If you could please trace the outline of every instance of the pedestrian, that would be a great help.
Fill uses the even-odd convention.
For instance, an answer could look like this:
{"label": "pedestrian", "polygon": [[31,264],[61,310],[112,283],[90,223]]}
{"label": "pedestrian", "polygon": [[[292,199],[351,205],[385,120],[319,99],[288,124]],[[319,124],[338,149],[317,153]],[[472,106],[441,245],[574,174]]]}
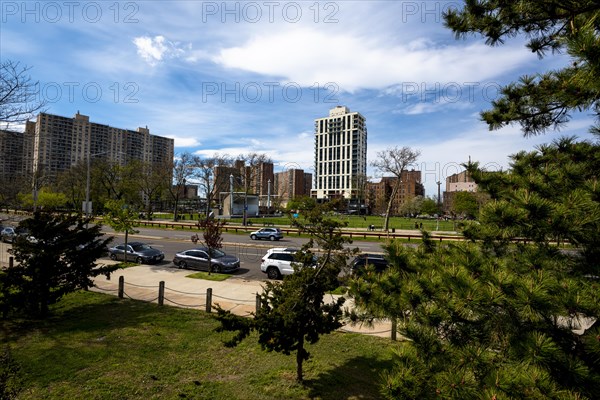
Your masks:
{"label": "pedestrian", "polygon": [[191,236],[191,240],[195,245],[199,240],[199,236],[196,234],[195,234]]}
{"label": "pedestrian", "polygon": [[422,229],[423,228],[423,224],[421,222],[419,225],[419,229]]}
{"label": "pedestrian", "polygon": [[415,222],[415,229],[419,229],[419,227],[418,222]]}

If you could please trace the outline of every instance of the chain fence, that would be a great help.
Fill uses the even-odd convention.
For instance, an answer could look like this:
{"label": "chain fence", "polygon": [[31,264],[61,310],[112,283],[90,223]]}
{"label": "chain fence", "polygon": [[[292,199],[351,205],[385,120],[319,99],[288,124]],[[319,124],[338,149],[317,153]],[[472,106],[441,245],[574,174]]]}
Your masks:
{"label": "chain fence", "polygon": [[[98,285],[95,281],[93,290],[117,296],[123,298],[151,303],[157,303],[161,306],[165,304],[182,308],[186,308],[203,310],[208,313],[211,313],[217,305],[223,309],[243,317],[253,317],[260,307],[260,299],[257,292],[255,300],[239,299],[214,294],[212,288],[208,288],[205,292],[190,292],[173,289],[166,286],[164,281],[159,282],[159,285],[142,285],[126,282],[123,276],[120,275],[117,288]],[[396,340],[396,334],[395,324],[391,323],[391,328],[377,331],[361,329],[359,330],[353,330],[346,326],[339,329],[340,332],[363,334],[377,336],[388,334],[391,339]],[[220,303],[218,300],[224,300]]]}

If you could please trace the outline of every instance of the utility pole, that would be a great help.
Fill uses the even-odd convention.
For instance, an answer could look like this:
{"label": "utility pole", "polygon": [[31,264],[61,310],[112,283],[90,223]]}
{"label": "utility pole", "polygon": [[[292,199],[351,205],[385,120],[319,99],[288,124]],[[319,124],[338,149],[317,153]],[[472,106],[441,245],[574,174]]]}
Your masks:
{"label": "utility pole", "polygon": [[267,203],[267,217],[270,213],[270,206],[271,188],[271,180],[269,179],[267,183],[268,183]]}
{"label": "utility pole", "polygon": [[233,174],[230,174],[230,218],[233,218],[233,207],[234,203],[233,194],[233,190],[234,186],[233,181],[234,183],[234,178]]}

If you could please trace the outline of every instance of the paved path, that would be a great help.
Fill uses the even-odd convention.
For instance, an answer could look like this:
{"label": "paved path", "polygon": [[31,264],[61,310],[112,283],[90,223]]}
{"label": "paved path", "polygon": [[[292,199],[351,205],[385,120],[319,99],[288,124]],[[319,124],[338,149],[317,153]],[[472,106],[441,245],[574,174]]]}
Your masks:
{"label": "paved path", "polygon": [[[123,275],[124,281],[124,297],[158,303],[159,282],[163,281],[165,287],[164,304],[168,305],[202,310],[206,310],[207,289],[212,289],[212,303],[217,304],[237,315],[250,316],[256,309],[256,295],[263,292],[263,282],[253,281],[232,277],[222,281],[213,281],[189,278],[187,276],[195,272],[160,266],[151,266],[143,265],[115,271],[109,280],[104,276],[97,277],[94,281],[95,285],[94,291],[117,295],[119,278]],[[344,326],[343,331],[367,334],[384,337],[391,337],[391,323],[383,321],[371,327],[361,326]],[[351,307],[351,302],[345,303]]]}

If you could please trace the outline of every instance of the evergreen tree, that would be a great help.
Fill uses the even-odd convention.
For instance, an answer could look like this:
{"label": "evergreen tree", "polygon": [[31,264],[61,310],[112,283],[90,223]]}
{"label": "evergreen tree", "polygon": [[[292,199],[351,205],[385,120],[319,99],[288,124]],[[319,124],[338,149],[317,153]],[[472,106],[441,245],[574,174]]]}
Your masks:
{"label": "evergreen tree", "polygon": [[[258,332],[258,341],[264,350],[280,352],[287,355],[296,352],[297,381],[303,381],[303,363],[311,356],[306,345],[316,343],[321,335],[329,333],[342,326],[344,297],[326,300],[326,293],[337,288],[339,284],[338,278],[353,251],[343,248],[350,240],[341,235],[341,228],[344,224],[326,217],[326,213],[336,207],[334,201],[305,212],[300,218],[293,220],[293,224],[312,236],[309,241],[295,256],[294,274],[288,276],[281,282],[267,282],[260,298],[260,308],[252,319],[236,316],[218,307],[218,318],[222,324],[219,330],[237,331],[237,335],[227,344],[235,345],[254,331]],[[314,247],[318,248],[322,254],[315,260]]]}
{"label": "evergreen tree", "polygon": [[525,136],[541,134],[552,128],[559,128],[570,119],[572,112],[590,110],[596,115],[596,125],[591,130],[599,134],[600,104],[600,5],[597,0],[524,0],[516,1],[494,0],[466,0],[462,10],[451,9],[445,15],[445,23],[459,37],[477,33],[482,35],[490,45],[502,44],[509,37],[526,34],[528,39],[527,47],[541,58],[549,52],[565,52],[572,58],[572,63],[564,68],[530,76],[525,76],[503,88],[501,97],[492,103],[493,108],[482,113],[482,117],[492,130],[513,123],[520,123]]}
{"label": "evergreen tree", "polygon": [[18,226],[28,231],[28,236],[18,236],[13,244],[11,251],[15,259],[14,265],[6,270],[3,276],[7,305],[36,316],[46,316],[49,305],[56,303],[64,295],[82,289],[87,289],[94,284],[90,278],[103,274],[108,274],[116,268],[112,266],[99,266],[95,261],[104,254],[112,238],[103,239],[99,224],[88,227],[89,219],[82,219],[76,216],[66,216],[37,212],[34,216],[21,222]]}
{"label": "evergreen tree", "polygon": [[[474,399],[512,398],[589,399],[600,398],[600,328],[597,321],[600,316],[599,276],[600,222],[600,188],[597,177],[600,166],[600,145],[568,139],[562,139],[528,153],[522,152],[512,157],[511,170],[507,172],[482,172],[473,163],[467,167],[480,188],[489,193],[492,199],[482,207],[479,221],[466,223],[465,234],[469,242],[436,246],[426,235],[420,249],[412,249],[395,242],[385,247],[391,264],[390,270],[382,275],[366,275],[351,281],[350,293],[369,318],[397,318],[400,333],[409,340],[398,356],[395,370],[385,373],[385,393],[388,398],[420,399],[439,398]],[[570,243],[567,249],[560,248],[559,243]]]}

